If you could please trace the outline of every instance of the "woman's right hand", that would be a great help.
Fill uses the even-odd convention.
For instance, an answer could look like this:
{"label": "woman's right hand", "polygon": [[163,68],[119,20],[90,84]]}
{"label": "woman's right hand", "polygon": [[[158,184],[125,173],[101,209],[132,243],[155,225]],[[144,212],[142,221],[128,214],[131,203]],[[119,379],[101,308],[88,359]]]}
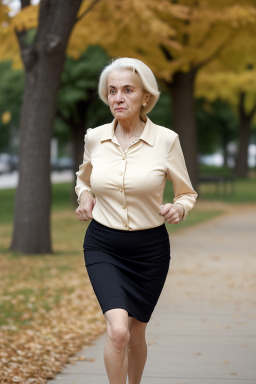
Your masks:
{"label": "woman's right hand", "polygon": [[89,191],[85,191],[81,194],[80,199],[80,203],[77,209],[76,208],[76,212],[80,221],[88,221],[92,219],[92,211],[94,206],[96,202],[96,200],[91,194]]}

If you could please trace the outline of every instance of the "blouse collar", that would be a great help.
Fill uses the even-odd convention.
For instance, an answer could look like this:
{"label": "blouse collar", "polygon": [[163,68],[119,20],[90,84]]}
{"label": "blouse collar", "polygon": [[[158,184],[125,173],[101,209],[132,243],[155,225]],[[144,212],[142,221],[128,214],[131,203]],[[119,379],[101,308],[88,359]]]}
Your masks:
{"label": "blouse collar", "polygon": [[[147,116],[146,118],[146,124],[142,133],[140,137],[140,140],[142,140],[151,146],[154,146],[155,139],[156,133],[156,126]],[[106,126],[104,134],[102,135],[101,142],[113,139],[115,134],[115,129],[117,124],[117,120],[115,118],[110,124],[106,124]]]}

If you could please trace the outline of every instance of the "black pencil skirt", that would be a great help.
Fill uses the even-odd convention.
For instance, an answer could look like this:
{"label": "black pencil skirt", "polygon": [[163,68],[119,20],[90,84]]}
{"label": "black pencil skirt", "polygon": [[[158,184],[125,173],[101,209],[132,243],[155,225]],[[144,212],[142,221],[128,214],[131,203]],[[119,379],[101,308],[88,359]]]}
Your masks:
{"label": "black pencil skirt", "polygon": [[103,313],[111,309],[120,308],[127,310],[129,316],[134,317],[140,321],[147,323],[149,320],[160,295],[168,272],[170,260],[170,248],[169,237],[165,225],[146,230],[128,231],[118,230],[107,227],[94,220],[92,220],[87,229],[84,240],[84,253],[85,263],[91,283],[100,305]]}

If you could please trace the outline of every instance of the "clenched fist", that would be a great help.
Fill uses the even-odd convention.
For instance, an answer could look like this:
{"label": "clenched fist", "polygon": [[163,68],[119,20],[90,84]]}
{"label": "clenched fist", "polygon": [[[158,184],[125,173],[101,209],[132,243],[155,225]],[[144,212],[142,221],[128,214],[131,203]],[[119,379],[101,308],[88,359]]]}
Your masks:
{"label": "clenched fist", "polygon": [[88,221],[92,219],[92,211],[94,206],[96,202],[96,200],[89,191],[85,191],[81,194],[80,199],[80,203],[77,209],[76,208],[76,212],[80,221]]}

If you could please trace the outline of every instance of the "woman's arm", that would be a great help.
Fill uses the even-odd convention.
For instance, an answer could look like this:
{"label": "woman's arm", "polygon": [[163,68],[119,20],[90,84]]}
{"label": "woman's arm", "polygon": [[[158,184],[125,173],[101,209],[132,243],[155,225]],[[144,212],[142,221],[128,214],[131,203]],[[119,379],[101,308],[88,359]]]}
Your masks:
{"label": "woman's arm", "polygon": [[79,171],[76,173],[77,177],[75,190],[78,197],[78,201],[79,205],[76,211],[78,215],[80,221],[87,221],[92,219],[92,210],[94,206],[96,201],[92,193],[90,181],[91,171],[92,171],[91,158],[90,148],[89,144],[88,135],[87,133],[85,136],[85,144],[84,149],[83,162],[81,166],[80,164]]}
{"label": "woman's arm", "polygon": [[171,181],[173,185],[174,195],[173,204],[169,203],[166,204],[161,208],[159,213],[163,216],[166,221],[173,224],[177,224],[184,220],[189,212],[193,207],[196,201],[197,194],[193,188],[188,174],[185,162],[178,135],[177,135],[169,149],[167,156],[167,169],[166,167],[167,178]]}

